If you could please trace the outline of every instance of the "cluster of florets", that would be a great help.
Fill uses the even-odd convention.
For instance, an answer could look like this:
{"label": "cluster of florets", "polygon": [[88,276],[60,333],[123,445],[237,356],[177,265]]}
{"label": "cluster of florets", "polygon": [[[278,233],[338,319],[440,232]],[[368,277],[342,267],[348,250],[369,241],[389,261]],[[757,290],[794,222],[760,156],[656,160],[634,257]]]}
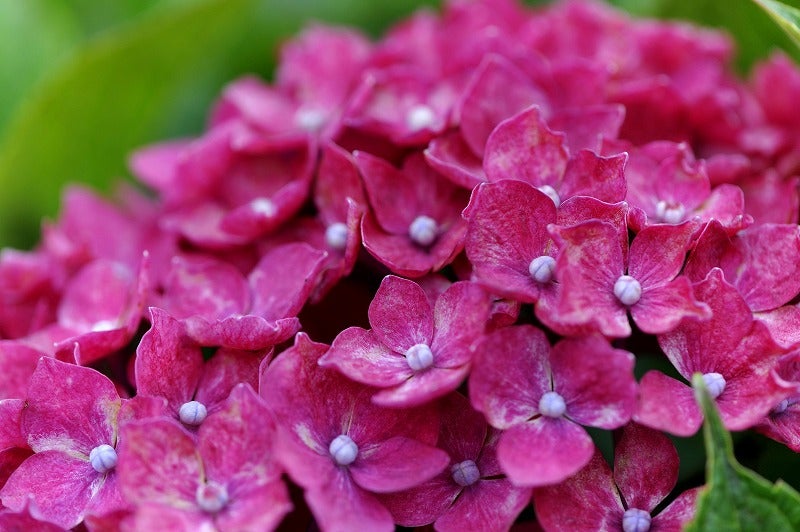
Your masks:
{"label": "cluster of florets", "polygon": [[[248,76],[226,87],[201,137],[148,147],[132,156],[131,171],[156,194],[125,188],[113,204],[77,187],[67,192],[59,221],[45,226],[41,244],[34,252],[3,251],[0,270],[0,528],[119,530],[269,530],[282,523],[305,527],[311,514],[322,530],[380,530],[432,524],[438,530],[503,530],[524,511],[545,530],[675,530],[692,517],[697,489],[673,495],[679,458],[667,434],[691,436],[703,421],[687,381],[700,372],[729,430],[754,428],[800,451],[800,364],[793,351],[800,342],[800,247],[796,174],[800,166],[800,71],[782,56],[757,66],[750,81],[739,81],[728,69],[733,46],[725,36],[675,23],[634,21],[597,3],[567,2],[534,12],[509,0],[452,1],[439,13],[419,12],[374,43],[352,30],[314,26],[286,44],[272,85]],[[675,371],[633,374],[641,345],[661,349]],[[600,454],[585,427],[615,432],[613,465]]]}

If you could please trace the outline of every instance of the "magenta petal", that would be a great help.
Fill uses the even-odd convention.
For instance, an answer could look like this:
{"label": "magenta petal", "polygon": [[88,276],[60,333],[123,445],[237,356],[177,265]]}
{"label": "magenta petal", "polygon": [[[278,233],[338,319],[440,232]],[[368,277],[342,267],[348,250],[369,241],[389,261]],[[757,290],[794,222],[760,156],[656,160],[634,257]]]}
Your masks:
{"label": "magenta petal", "polygon": [[614,479],[628,508],[635,508],[650,512],[669,494],[677,482],[679,467],[678,453],[669,438],[662,433],[631,422],[623,428],[622,435],[615,448],[614,465]]}
{"label": "magenta petal", "polygon": [[216,524],[219,530],[275,530],[285,515],[292,510],[292,506],[287,488],[283,482],[279,480],[265,484],[250,485],[246,478],[239,483],[229,487],[232,500],[217,517]]}
{"label": "magenta petal", "polygon": [[409,527],[415,527],[427,525],[433,522],[447,511],[462,491],[462,488],[453,482],[450,474],[446,471],[432,479],[414,488],[381,496],[380,499],[391,513],[397,525]]}
{"label": "magenta petal", "polygon": [[574,476],[558,485],[534,489],[533,497],[534,505],[538,519],[544,529],[562,532],[577,531],[621,530],[621,519],[624,509],[617,493],[610,468],[599,451],[595,451],[589,463]]}
{"label": "magenta petal", "polygon": [[559,192],[562,199],[570,198],[577,195],[590,196],[604,202],[611,203],[620,202],[625,198],[626,190],[626,183],[624,173],[624,168],[627,161],[627,155],[623,153],[607,157],[602,157],[588,150],[581,150],[569,160],[565,172],[564,181]]}
{"label": "magenta petal", "polygon": [[27,448],[27,441],[25,436],[21,431],[21,419],[24,403],[23,399],[4,399],[0,401],[0,451],[16,447],[23,448]]}
{"label": "magenta petal", "polygon": [[330,348],[319,360],[319,364],[324,367],[333,366],[353,380],[378,387],[394,386],[400,384],[410,377],[413,373],[404,356],[388,349],[376,336],[373,331],[368,331],[355,327],[351,327],[339,333]]}
{"label": "magenta petal", "polygon": [[376,445],[360,449],[357,459],[349,468],[353,481],[366,490],[379,493],[385,493],[412,488],[432,478],[444,470],[450,460],[444,451],[406,437],[393,437]]}
{"label": "magenta petal", "polygon": [[426,159],[430,166],[454,183],[466,189],[472,189],[477,185],[487,180],[482,165],[482,160],[473,153],[459,132],[450,132],[433,139],[425,152]]}
{"label": "magenta petal", "polygon": [[685,491],[657,515],[653,519],[651,523],[653,532],[670,531],[678,531],[683,529],[695,515],[697,498],[702,488],[696,488]]}
{"label": "magenta petal", "polygon": [[484,184],[475,189],[469,205],[463,213],[469,222],[465,245],[466,253],[473,266],[476,279],[494,293],[523,302],[535,302],[539,298],[542,287],[529,273],[530,262],[539,256],[551,254],[552,241],[546,229],[547,225],[556,221],[556,209],[551,199],[526,183],[510,180],[505,180],[496,183]]}
{"label": "magenta petal", "polygon": [[200,348],[192,344],[183,334],[183,327],[165,311],[154,307],[150,309],[152,327],[143,337],[138,347],[135,362],[136,385],[139,395],[163,397],[168,400],[171,409],[176,413],[182,404],[193,398],[203,369],[203,360]]}
{"label": "magenta petal", "polygon": [[563,397],[567,405],[566,416],[581,424],[609,429],[617,428],[628,422],[635,407],[637,387],[633,374],[634,356],[629,352],[612,348],[606,339],[598,336],[579,338],[567,338],[560,341],[553,347],[550,359],[553,376],[553,390]]}
{"label": "magenta petal", "polygon": [[474,530],[506,530],[510,529],[517,517],[528,504],[531,496],[531,489],[514,486],[507,478],[487,480],[481,480],[475,485],[465,488],[451,508],[435,521],[435,529],[440,532]]}
{"label": "magenta petal", "polygon": [[674,329],[686,317],[696,318],[701,320],[711,318],[711,309],[704,303],[700,302],[695,299],[691,284],[688,278],[682,276],[675,279],[667,284],[650,288],[645,286],[640,301],[632,306],[630,310],[633,320],[641,330],[649,334],[664,334]]}
{"label": "magenta petal", "polygon": [[614,296],[614,285],[618,278],[624,274],[626,249],[621,249],[618,244],[619,230],[606,222],[593,220],[569,227],[551,226],[550,230],[559,245],[560,251],[556,263],[561,289],[557,306],[560,322],[572,325],[592,325],[605,335],[612,337],[628,337],[631,333],[626,307]]}
{"label": "magenta petal", "polygon": [[123,426],[120,439],[118,471],[121,489],[126,499],[136,504],[148,502],[167,505],[185,510],[194,508],[196,504],[196,490],[203,478],[202,464],[193,440],[177,423],[166,419],[155,419],[128,423]]}
{"label": "magenta petal", "polygon": [[16,511],[24,509],[30,498],[38,510],[37,516],[67,529],[74,527],[82,520],[94,491],[102,489],[104,481],[102,476],[95,471],[87,460],[83,460],[59,451],[42,451],[27,458],[10,477],[0,493],[3,505]]}
{"label": "magenta petal", "polygon": [[471,402],[474,408],[484,414],[491,425],[497,428],[505,429],[529,419],[538,412],[538,404],[543,394],[551,389],[551,374],[549,360],[550,348],[549,343],[543,332],[529,325],[523,325],[500,329],[487,335],[477,350],[469,382],[469,390]]}
{"label": "magenta petal", "polygon": [[164,307],[175,319],[182,319],[197,315],[212,320],[221,319],[230,315],[244,312],[250,304],[250,296],[246,282],[241,273],[231,264],[208,257],[175,257],[165,283]]}
{"label": "magenta petal", "polygon": [[502,433],[497,451],[499,463],[511,482],[519,486],[537,487],[561,482],[581,469],[591,458],[594,451],[594,445],[591,438],[581,426],[564,418],[555,418],[539,417],[529,422],[518,424]]}
{"label": "magenta petal", "polygon": [[783,348],[790,348],[800,343],[800,308],[793,305],[786,305],[771,311],[755,313],[754,318],[765,324],[774,340]]}
{"label": "magenta petal", "polygon": [[18,342],[9,340],[0,340],[0,367],[4,368],[0,374],[0,399],[13,398],[24,398],[27,391],[29,380],[43,354],[39,351]]}
{"label": "magenta petal", "polygon": [[532,104],[547,105],[547,99],[541,90],[533,84],[523,72],[506,59],[498,55],[487,55],[475,71],[465,91],[463,99],[457,112],[460,118],[462,135],[474,154],[483,157],[485,144],[492,131],[501,121],[514,115]]}
{"label": "magenta petal", "polygon": [[36,452],[51,450],[85,454],[86,458],[93,447],[102,444],[113,445],[116,439],[116,423],[121,401],[114,385],[107,377],[92,369],[65,363],[43,356],[32,377],[26,401],[28,406],[23,412],[22,421],[23,431],[27,433],[29,446]]}
{"label": "magenta petal", "polygon": [[318,487],[309,488],[305,492],[305,499],[318,522],[324,523],[332,530],[368,530],[378,532],[391,532],[395,530],[392,517],[388,510],[371,494],[354,484],[347,472],[341,471],[330,482]]}
{"label": "magenta petal", "polygon": [[456,282],[436,300],[434,311],[435,335],[431,346],[436,358],[435,363],[437,367],[452,367],[465,365],[471,362],[474,347],[483,333],[489,316],[491,303],[490,297],[477,284],[468,282]]}
{"label": "magenta petal", "polygon": [[[557,109],[549,123],[552,130],[566,133],[566,143],[570,153],[574,155],[583,150],[599,152],[601,148],[603,139],[615,139],[623,122],[625,111],[623,106],[616,104],[605,105],[585,106]],[[621,197],[616,200],[608,200],[598,197],[604,201],[621,201]]]}
{"label": "magenta petal", "polygon": [[469,366],[465,365],[458,368],[446,368],[432,367],[414,374],[398,386],[381,391],[375,394],[372,399],[375,404],[390,407],[407,407],[421,405],[457,389],[469,372]]}
{"label": "magenta petal", "polygon": [[277,247],[265,254],[251,273],[248,278],[253,296],[251,314],[273,321],[296,316],[299,312],[315,287],[325,259],[325,253],[315,249],[305,243],[294,243]]}
{"label": "magenta petal", "polygon": [[558,191],[567,166],[568,155],[564,146],[564,135],[552,132],[546,125],[541,117],[541,110],[534,106],[500,123],[487,140],[484,166],[488,180],[494,182],[504,179],[517,179],[528,183],[536,187],[550,185]]}
{"label": "magenta petal", "polygon": [[185,320],[185,329],[187,336],[199,345],[206,346],[221,346],[227,348],[254,351],[271,347],[291,338],[300,328],[300,321],[294,317],[270,321],[259,316],[246,315],[244,316],[232,316],[220,321],[209,322],[199,317],[193,317]]}
{"label": "magenta petal", "polygon": [[639,281],[642,286],[660,284],[673,279],[682,268],[692,236],[697,229],[697,225],[691,221],[678,225],[671,225],[661,224],[647,227],[640,231],[633,240],[630,247],[628,273]]}
{"label": "magenta petal", "polygon": [[207,478],[223,483],[235,478],[240,482],[252,486],[265,485],[280,478],[281,469],[273,458],[273,442],[275,438],[275,429],[270,410],[248,385],[240,384],[234,388],[225,404],[202,423],[198,433],[198,451],[202,457]]}
{"label": "magenta petal", "polygon": [[686,385],[657,371],[649,371],[644,375],[639,384],[640,394],[638,407],[633,419],[640,424],[678,436],[687,437],[696,433],[702,422],[702,416],[696,402],[692,389]]}
{"label": "magenta petal", "polygon": [[396,353],[405,354],[406,350],[417,344],[431,345],[434,334],[433,311],[423,290],[415,282],[393,276],[387,276],[383,280],[369,308],[369,320],[374,333],[381,342]]}

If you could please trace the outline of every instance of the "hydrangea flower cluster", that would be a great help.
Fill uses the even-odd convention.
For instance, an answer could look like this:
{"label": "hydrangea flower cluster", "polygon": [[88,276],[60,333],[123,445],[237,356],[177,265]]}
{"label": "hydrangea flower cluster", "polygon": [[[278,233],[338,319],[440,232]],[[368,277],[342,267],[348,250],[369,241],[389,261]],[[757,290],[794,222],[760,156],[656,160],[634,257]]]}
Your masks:
{"label": "hydrangea flower cluster", "polygon": [[[224,89],[201,136],[146,147],[132,156],[130,169],[147,189],[123,187],[113,202],[76,186],[66,193],[59,221],[44,225],[41,244],[33,251],[3,250],[0,259],[0,530],[268,530],[316,523],[324,531],[432,526],[437,530],[506,530],[522,517],[548,531],[676,530],[693,517],[697,489],[671,494],[678,476],[678,454],[667,435],[694,435],[703,419],[687,382],[700,371],[729,430],[755,429],[800,452],[800,232],[798,228],[800,153],[800,70],[782,55],[769,59],[742,81],[729,68],[733,45],[725,35],[677,23],[633,20],[597,2],[567,1],[534,11],[511,0],[449,0],[439,13],[420,11],[374,43],[354,30],[313,25],[284,45],[273,83],[246,76]],[[675,371],[633,374],[642,346],[658,347]],[[591,434],[615,434],[613,464],[601,456]]]}

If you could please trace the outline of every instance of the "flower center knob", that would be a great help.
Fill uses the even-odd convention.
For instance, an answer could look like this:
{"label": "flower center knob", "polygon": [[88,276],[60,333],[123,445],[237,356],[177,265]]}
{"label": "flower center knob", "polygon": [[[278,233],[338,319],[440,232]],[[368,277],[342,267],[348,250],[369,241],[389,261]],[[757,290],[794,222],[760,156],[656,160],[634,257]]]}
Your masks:
{"label": "flower center knob", "polygon": [[629,306],[636,304],[640,300],[642,292],[641,284],[634,278],[628,275],[622,275],[617,280],[614,285],[613,291],[618,300],[624,305]]}
{"label": "flower center knob", "polygon": [[428,368],[433,365],[433,354],[429,346],[425,344],[416,344],[408,349],[405,354],[407,362],[410,368],[415,371],[420,371]]}
{"label": "flower center knob", "polygon": [[555,418],[561,417],[566,412],[566,404],[562,396],[556,392],[550,391],[542,395],[539,404],[539,411],[543,416]]}
{"label": "flower center knob", "polygon": [[317,110],[309,108],[302,108],[296,112],[294,119],[296,125],[304,130],[312,132],[319,130],[325,121],[325,115],[321,112]]}
{"label": "flower center knob", "polygon": [[538,282],[543,284],[548,283],[553,279],[556,263],[554,258],[546,255],[542,255],[532,260],[529,266],[529,273],[532,278]]}
{"label": "flower center knob", "polygon": [[549,197],[554,203],[556,207],[560,207],[560,197],[557,192],[552,186],[548,185],[542,185],[537,189]]}
{"label": "flower center knob", "polygon": [[112,469],[117,465],[118,457],[114,448],[107,444],[102,444],[90,450],[89,460],[93,468],[99,473],[104,473]]}
{"label": "flower center knob", "polygon": [[181,422],[187,425],[196,426],[200,425],[204,421],[208,414],[206,406],[197,401],[190,401],[181,405],[179,412],[179,418]]}
{"label": "flower center knob", "polygon": [[255,213],[267,218],[274,216],[276,212],[276,208],[274,204],[270,199],[261,197],[255,199],[250,202],[250,209]]}
{"label": "flower center knob", "polygon": [[341,434],[332,441],[329,446],[329,452],[338,465],[349,465],[358,457],[358,447],[354,441],[348,436],[344,434]]}
{"label": "flower center knob", "polygon": [[624,512],[622,520],[622,527],[624,532],[648,532],[651,525],[651,517],[649,513],[639,509],[631,508]]}
{"label": "flower center knob", "polygon": [[778,404],[772,411],[773,414],[780,414],[786,411],[790,405],[790,401],[788,399],[784,399],[779,403]]}
{"label": "flower center knob", "polygon": [[459,486],[466,487],[472,485],[480,478],[480,473],[477,466],[473,460],[465,460],[451,467],[452,478]]}
{"label": "flower center knob", "polygon": [[225,486],[213,481],[209,481],[198,486],[196,493],[196,501],[199,507],[204,511],[210,513],[216,513],[223,509],[229,501],[228,493]]}
{"label": "flower center knob", "polygon": [[433,125],[435,118],[434,111],[429,106],[422,104],[417,104],[410,108],[406,116],[406,124],[409,129],[413,131],[419,131],[428,128]]}
{"label": "flower center knob", "polygon": [[685,213],[685,208],[681,203],[675,202],[669,202],[662,200],[656,204],[656,216],[661,221],[668,224],[678,224],[684,219]]}
{"label": "flower center knob", "polygon": [[348,230],[346,224],[339,222],[337,222],[327,226],[325,233],[325,240],[327,245],[331,248],[339,251],[344,250],[347,240]]}
{"label": "flower center knob", "polygon": [[436,239],[438,232],[438,225],[436,221],[430,217],[424,215],[420,215],[413,220],[409,227],[409,236],[413,242],[423,247],[431,245]]}
{"label": "flower center knob", "polygon": [[702,376],[705,385],[711,397],[715,399],[721,395],[725,389],[726,385],[726,380],[721,374],[714,372],[707,373]]}

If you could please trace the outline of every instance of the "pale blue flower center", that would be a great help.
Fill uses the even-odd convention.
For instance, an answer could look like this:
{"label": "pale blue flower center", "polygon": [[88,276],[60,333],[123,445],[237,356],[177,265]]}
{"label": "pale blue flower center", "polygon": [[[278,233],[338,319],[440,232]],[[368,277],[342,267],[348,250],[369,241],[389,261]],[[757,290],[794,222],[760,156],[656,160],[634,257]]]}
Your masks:
{"label": "pale blue flower center", "polygon": [[708,373],[702,375],[705,386],[712,398],[716,399],[718,397],[724,392],[726,385],[726,380],[721,374],[714,372]]}
{"label": "pale blue flower center", "polygon": [[678,202],[669,202],[662,200],[656,204],[656,216],[659,221],[669,224],[677,224],[683,221],[686,211],[684,206]]}
{"label": "pale blue flower center", "polygon": [[206,406],[197,401],[189,401],[181,406],[179,410],[179,418],[181,422],[187,425],[195,426],[199,425],[204,421],[208,414]]}
{"label": "pale blue flower center", "polygon": [[250,206],[251,210],[255,213],[267,218],[273,217],[276,213],[276,208],[274,204],[271,200],[267,198],[261,197],[262,198],[257,198],[251,201]]}
{"label": "pale blue flower center", "polygon": [[227,490],[223,485],[213,481],[209,481],[198,486],[196,493],[196,501],[199,507],[204,511],[210,513],[217,513],[225,507],[229,501]]}
{"label": "pale blue flower center", "polygon": [[773,409],[772,413],[777,414],[783,413],[784,412],[788,409],[791,404],[789,399],[784,399]]}
{"label": "pale blue flower center", "polygon": [[354,442],[348,435],[342,434],[333,439],[329,446],[329,452],[338,465],[348,465],[355,461],[358,455],[359,449],[355,442]]}
{"label": "pale blue flower center", "polygon": [[118,457],[114,448],[107,444],[102,444],[90,450],[89,460],[93,468],[99,473],[104,473],[112,469],[117,465]]}
{"label": "pale blue flower center", "polygon": [[409,238],[415,243],[423,247],[431,245],[437,238],[439,228],[437,222],[432,218],[425,215],[420,215],[413,220],[409,227]]}
{"label": "pale blue flower center", "polygon": [[325,122],[325,117],[324,113],[312,108],[301,108],[296,113],[294,119],[296,125],[304,130],[312,132],[318,130]]}
{"label": "pale blue flower center", "polygon": [[560,197],[556,190],[552,186],[548,185],[542,185],[537,189],[546,195],[552,200],[556,207],[559,207],[561,202]]}
{"label": "pale blue flower center", "polygon": [[412,131],[418,131],[429,128],[432,126],[436,118],[433,110],[429,106],[422,104],[417,104],[410,108],[406,116],[406,126]]}
{"label": "pale blue flower center", "polygon": [[617,280],[614,285],[613,291],[618,300],[624,305],[629,306],[636,304],[640,300],[642,292],[641,284],[634,278],[628,275],[622,275]]}
{"label": "pale blue flower center", "polygon": [[542,395],[539,404],[539,411],[543,416],[555,418],[561,417],[566,412],[566,405],[565,401],[561,395],[553,391],[549,391]]}
{"label": "pale blue flower center", "polygon": [[419,371],[432,367],[434,359],[433,354],[429,346],[425,344],[416,344],[408,349],[405,354],[407,362],[410,368],[415,371]]}
{"label": "pale blue flower center", "polygon": [[556,265],[555,259],[547,255],[543,255],[532,260],[529,266],[529,273],[532,278],[538,282],[543,284],[548,283],[553,279]]}
{"label": "pale blue flower center", "polygon": [[452,477],[455,483],[463,487],[466,487],[471,485],[478,481],[480,477],[480,473],[478,468],[474,461],[470,460],[466,460],[452,466],[451,469]]}
{"label": "pale blue flower center", "polygon": [[651,525],[651,517],[649,513],[639,509],[632,508],[624,511],[622,522],[622,527],[624,532],[648,532]]}
{"label": "pale blue flower center", "polygon": [[331,248],[339,251],[344,250],[346,245],[348,232],[346,224],[339,222],[331,224],[326,228],[325,237],[326,244]]}

